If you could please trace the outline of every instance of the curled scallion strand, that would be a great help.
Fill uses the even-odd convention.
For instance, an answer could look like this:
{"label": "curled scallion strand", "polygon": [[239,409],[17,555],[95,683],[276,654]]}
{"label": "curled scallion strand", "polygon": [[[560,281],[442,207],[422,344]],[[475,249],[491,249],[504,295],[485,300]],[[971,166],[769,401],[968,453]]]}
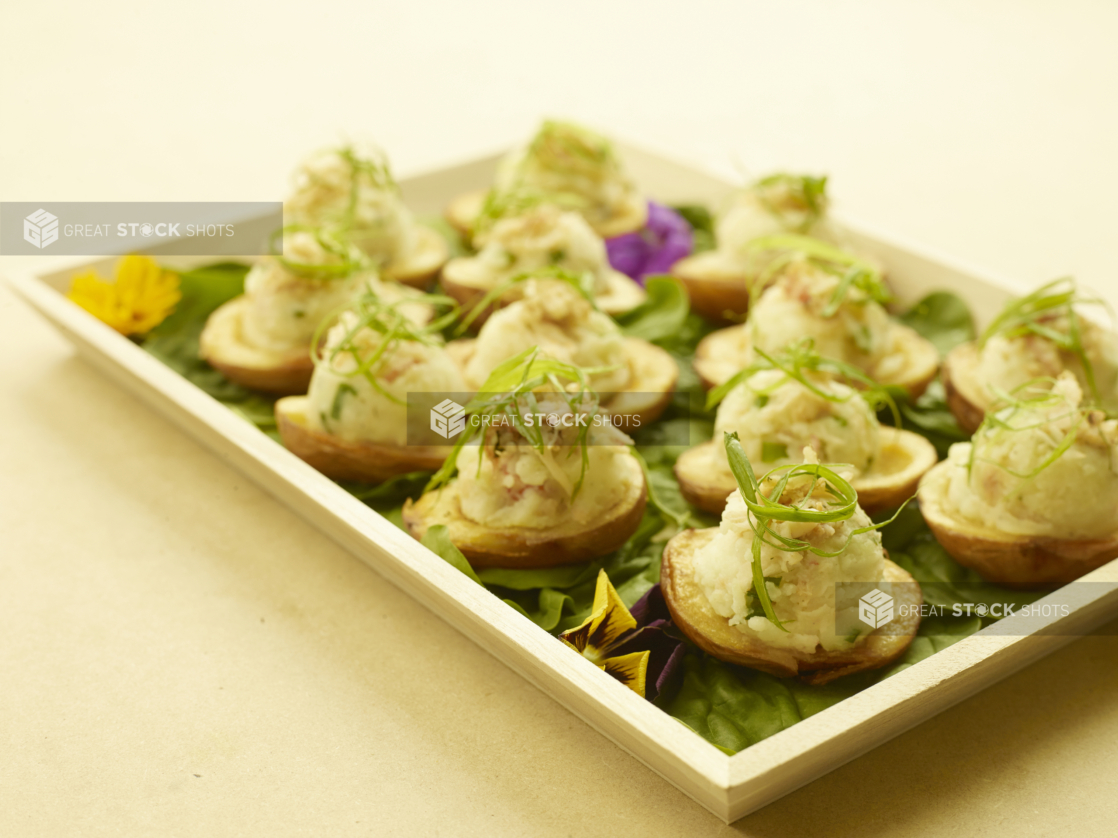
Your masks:
{"label": "curled scallion strand", "polygon": [[[787,552],[810,552],[822,558],[836,558],[847,548],[855,536],[880,529],[895,520],[908,501],[889,519],[873,525],[852,530],[841,547],[833,551],[822,550],[805,540],[782,536],[771,527],[773,521],[820,523],[832,523],[850,520],[858,509],[857,493],[851,484],[835,470],[843,466],[808,463],[778,466],[758,480],[741,446],[736,433],[725,433],[724,442],[731,470],[746,506],[753,537],[751,548],[751,567],[754,592],[764,611],[766,618],[783,631],[788,632],[777,616],[767,589],[762,567],[761,554],[764,545]],[[781,499],[793,480],[810,482],[801,499],[792,503],[784,503]],[[813,499],[825,502],[822,509],[805,508],[805,504]],[[771,484],[772,488],[765,492],[765,484]]]}
{"label": "curled scallion strand", "polygon": [[[1052,449],[1036,467],[1027,472],[1017,471],[993,460],[978,456],[976,444],[972,441],[967,465],[968,479],[973,473],[974,465],[979,462],[989,464],[1023,481],[1032,480],[1062,457],[1073,445],[1089,409],[1069,405],[1063,397],[1050,391],[1056,379],[1048,378],[1038,378],[1025,383],[1008,393],[998,393],[1000,405],[996,410],[988,411],[973,439],[997,432],[1016,433],[1043,428],[1066,419],[1072,420],[1068,429],[1059,440],[1054,442]],[[1047,415],[1041,420],[1027,424],[1014,424],[1013,419],[1026,412],[1056,408],[1063,405],[1068,407],[1067,412],[1059,415]]]}
{"label": "curled scallion strand", "polygon": [[485,232],[502,219],[521,215],[536,207],[546,204],[551,204],[562,210],[579,211],[589,207],[589,202],[584,196],[568,191],[543,190],[520,183],[516,183],[505,189],[491,189],[487,194],[481,209],[471,225],[474,235]]}
{"label": "curled scallion strand", "polygon": [[809,375],[813,373],[825,375],[848,384],[864,399],[875,412],[888,407],[897,428],[902,426],[900,411],[890,390],[856,367],[838,360],[825,358],[816,351],[813,338],[803,338],[778,353],[770,354],[756,347],[753,351],[761,358],[737,373],[727,381],[712,390],[708,395],[706,409],[710,410],[722,401],[728,393],[758,372],[775,369],[782,372],[785,378],[775,383],[765,394],[780,387],[788,380],[794,380],[822,399],[836,403],[845,403],[855,394],[842,396],[822,389]]}
{"label": "curled scallion strand", "polygon": [[[818,177],[807,175],[795,175],[788,173],[775,173],[755,181],[750,188],[757,197],[762,206],[784,226],[791,226],[796,233],[806,235],[823,216],[826,212],[829,202],[826,190],[827,176]],[[790,198],[794,206],[791,210],[774,200],[773,195],[779,195],[786,200]],[[791,211],[804,215],[798,224],[790,225],[788,217]]]}
{"label": "curled scallion strand", "polygon": [[[341,228],[328,228],[298,224],[285,226],[273,232],[268,240],[268,251],[287,271],[300,277],[325,281],[346,278],[359,271],[370,268],[369,260],[348,238]],[[323,251],[338,260],[324,264],[314,264],[298,262],[283,256],[283,242],[286,237],[300,232],[311,234]]]}
{"label": "curled scallion strand", "polygon": [[790,232],[754,238],[743,247],[747,253],[774,251],[779,254],[769,262],[764,271],[748,283],[752,305],[781,272],[794,262],[806,261],[818,268],[839,278],[839,283],[823,311],[822,316],[828,318],[835,315],[852,290],[857,289],[868,299],[881,304],[889,302],[892,297],[878,269],[869,261],[815,238]]}
{"label": "curled scallion strand", "polygon": [[500,219],[520,214],[540,204],[552,204],[564,210],[582,211],[590,208],[590,201],[583,195],[570,190],[542,189],[527,182],[526,170],[534,164],[544,169],[598,182],[620,171],[620,162],[609,140],[588,129],[571,123],[546,119],[518,162],[511,183],[506,188],[490,190],[481,210],[472,225],[472,232],[476,235],[487,230]]}
{"label": "curled scallion strand", "polygon": [[[439,345],[443,342],[441,333],[458,315],[455,301],[448,296],[426,295],[412,299],[406,298],[392,302],[383,301],[375,292],[370,291],[360,297],[337,308],[317,325],[311,344],[311,356],[316,366],[325,363],[334,375],[348,378],[362,375],[379,394],[400,405],[406,403],[387,391],[379,382],[378,375],[390,354],[401,342],[412,341],[428,345]],[[411,321],[401,309],[418,305],[429,305],[447,310],[424,326]],[[339,341],[330,347],[324,347],[324,336],[347,312],[354,314],[353,321]],[[372,352],[364,352],[358,341],[359,334],[366,329],[378,334],[380,339]],[[347,354],[354,359],[354,370],[340,371],[335,364],[336,358]]]}
{"label": "curled scallion strand", "polygon": [[482,297],[457,324],[454,331],[456,336],[464,333],[482,314],[511,288],[530,279],[550,279],[562,281],[572,286],[596,309],[598,308],[593,294],[594,276],[588,271],[576,273],[553,265],[521,273],[499,283]]}
{"label": "curled scallion strand", "polygon": [[[1048,283],[1030,294],[1009,303],[978,339],[978,345],[981,350],[992,337],[999,335],[1009,339],[1033,335],[1049,340],[1059,349],[1074,355],[1079,361],[1084,373],[1092,401],[1097,404],[1102,401],[1097,385],[1094,369],[1083,345],[1081,323],[1076,307],[1083,305],[1101,306],[1107,313],[1113,326],[1115,319],[1114,311],[1104,299],[1081,295],[1074,277],[1064,277]],[[1057,321],[1062,317],[1067,319],[1067,332],[1050,326],[1051,321]]]}
{"label": "curled scallion strand", "polygon": [[[599,411],[598,396],[588,388],[589,377],[605,369],[584,369],[574,365],[541,356],[539,347],[532,347],[504,361],[494,369],[480,390],[465,406],[466,417],[501,417],[525,439],[533,449],[542,455],[547,447],[542,427],[525,421],[525,415],[539,412],[536,391],[545,387],[548,394],[561,398],[572,412],[585,412],[592,418]],[[457,458],[462,448],[484,434],[487,422],[467,421],[465,429],[457,438],[450,455],[428,483],[425,491],[433,491],[448,483],[457,472]],[[580,473],[572,492],[572,499],[577,495],[583,484],[589,464],[589,432],[592,420],[579,426],[577,442],[581,459]]]}
{"label": "curled scallion strand", "polygon": [[601,180],[607,172],[620,170],[620,165],[611,142],[603,136],[582,126],[558,120],[545,120],[528,147],[526,159],[534,159],[548,169]]}

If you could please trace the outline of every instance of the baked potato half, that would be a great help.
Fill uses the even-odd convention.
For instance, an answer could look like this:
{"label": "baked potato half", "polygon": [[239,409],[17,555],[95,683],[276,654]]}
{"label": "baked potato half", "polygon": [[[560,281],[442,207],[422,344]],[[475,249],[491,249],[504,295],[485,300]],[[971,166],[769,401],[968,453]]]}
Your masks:
{"label": "baked potato half", "polygon": [[449,246],[446,241],[438,232],[424,225],[416,225],[417,245],[413,252],[404,260],[395,261],[385,266],[382,272],[383,279],[395,281],[407,286],[421,290],[426,290],[439,274],[448,261],[450,253]]}
{"label": "baked potato half", "polygon": [[[693,366],[705,388],[711,389],[727,381],[743,367],[742,359],[749,356],[752,341],[747,323],[718,330],[704,337],[697,346]],[[939,371],[939,356],[934,346],[910,328],[893,322],[890,327],[895,330],[895,338],[901,353],[907,356],[907,362],[900,372],[892,376],[873,375],[881,384],[901,387],[915,399],[923,393]]]}
{"label": "baked potato half", "polygon": [[664,551],[661,568],[661,588],[674,622],[695,645],[717,658],[726,662],[759,670],[780,677],[797,677],[808,684],[821,685],[853,673],[880,668],[892,662],[905,653],[919,628],[922,597],[919,587],[911,575],[886,558],[884,568],[884,580],[895,585],[901,593],[895,608],[896,617],[890,624],[867,635],[864,641],[847,650],[817,651],[809,654],[789,649],[777,649],[744,634],[714,611],[694,576],[693,560],[696,553],[718,534],[718,527],[701,530],[687,530],[670,539]]}
{"label": "baked potato half", "polygon": [[977,345],[973,342],[967,342],[957,346],[949,352],[943,360],[942,377],[948,407],[959,425],[967,434],[972,434],[981,426],[987,410],[992,406],[990,398],[985,395],[977,374],[979,360]]}
{"label": "baked potato half", "polygon": [[[631,372],[629,384],[622,391],[615,393],[609,401],[601,403],[602,410],[611,415],[624,415],[638,419],[641,426],[654,422],[660,416],[670,403],[679,374],[679,368],[670,354],[661,348],[647,341],[630,337],[624,339],[625,356]],[[466,368],[475,351],[476,339],[464,338],[450,342],[446,347],[448,353],[465,375]]]}
{"label": "baked potato half", "polygon": [[201,358],[232,381],[250,389],[281,396],[306,393],[314,368],[308,347],[281,353],[257,347],[243,339],[242,318],[249,305],[248,297],[241,295],[223,304],[210,315],[199,341],[199,353]]}
{"label": "baked potato half", "polygon": [[442,524],[448,528],[450,539],[474,568],[502,567],[507,568],[545,568],[584,562],[620,548],[636,531],[644,514],[647,498],[647,490],[640,464],[634,456],[622,460],[630,472],[625,493],[593,520],[584,522],[571,520],[552,528],[512,527],[488,528],[464,516],[457,491],[457,479],[404,505],[403,520],[409,533],[420,541],[431,526]]}
{"label": "baked potato half", "polygon": [[[496,308],[504,304],[501,300],[496,300],[475,315],[474,310],[493,289],[492,283],[469,269],[472,260],[466,258],[449,260],[442,272],[441,281],[444,292],[458,303],[462,310],[473,317],[471,327],[475,331],[481,327]],[[618,315],[631,310],[646,300],[646,294],[643,288],[628,276],[612,270],[607,275],[607,286],[605,290],[594,295],[594,303],[603,312],[610,315]],[[510,295],[509,301],[515,299],[515,295]]]}
{"label": "baked potato half", "polygon": [[[606,218],[601,218],[588,215],[586,219],[602,239],[606,239],[643,229],[647,220],[647,204],[642,200],[632,200],[626,202],[620,211]],[[474,232],[474,223],[485,205],[489,190],[481,189],[462,193],[451,200],[444,211],[444,217],[458,232],[468,239],[472,239]]]}
{"label": "baked potato half", "polygon": [[277,427],[285,448],[331,479],[373,484],[381,483],[398,476],[418,471],[434,471],[440,467],[452,451],[452,446],[403,446],[363,441],[349,441],[308,427],[307,420],[308,400],[306,396],[288,396],[277,401],[275,407]]}
{"label": "baked potato half", "polygon": [[746,276],[742,275],[739,267],[730,263],[719,250],[709,250],[685,257],[674,264],[671,273],[685,285],[690,299],[691,309],[710,322],[718,324],[740,323],[744,320],[750,306],[750,294]]}
{"label": "baked potato half", "polygon": [[960,564],[974,570],[989,582],[1015,589],[1051,589],[1067,584],[1118,557],[1118,521],[1114,522],[1113,534],[1100,538],[1063,538],[1010,534],[982,524],[958,518],[944,501],[949,481],[950,460],[931,468],[919,483],[920,508],[925,520],[938,542]]}
{"label": "baked potato half", "polygon": [[[915,495],[921,477],[937,462],[937,451],[926,438],[912,432],[883,426],[879,431],[881,449],[872,469],[852,479],[851,483],[858,493],[859,504],[868,514],[894,508]],[[673,470],[684,498],[693,505],[711,514],[722,515],[728,497],[738,488],[732,474],[718,460],[717,442],[710,441],[691,448],[679,457]]]}

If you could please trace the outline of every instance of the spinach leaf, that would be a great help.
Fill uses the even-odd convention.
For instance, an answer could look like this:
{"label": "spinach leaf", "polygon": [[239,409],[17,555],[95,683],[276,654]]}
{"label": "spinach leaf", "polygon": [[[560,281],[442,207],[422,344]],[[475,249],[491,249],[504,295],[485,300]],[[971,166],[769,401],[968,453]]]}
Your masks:
{"label": "spinach leaf", "polygon": [[482,584],[475,572],[459,549],[451,542],[447,527],[441,524],[430,527],[421,540],[422,544],[473,581]]}
{"label": "spinach leaf", "polygon": [[822,686],[810,686],[794,679],[782,679],[768,674],[722,662],[696,649],[689,650],[684,661],[684,679],[678,692],[665,708],[668,712],[724,751],[735,753],[791,726],[923,660],[979,630],[982,626],[981,619],[927,618],[922,622],[918,635],[904,655],[888,667],[846,677]]}
{"label": "spinach leaf", "polygon": [[507,602],[516,604],[523,613],[547,631],[557,633],[580,624],[590,615],[598,571],[604,568],[623,602],[630,607],[658,581],[663,542],[657,542],[652,539],[663,527],[663,521],[655,512],[649,511],[635,534],[626,545],[613,553],[587,563],[561,568],[529,569],[484,569],[477,574],[488,588]]}
{"label": "spinach leaf", "polygon": [[689,312],[689,299],[685,289],[680,281],[670,276],[652,276],[645,283],[647,299],[635,308],[615,317],[625,335],[655,342],[669,339],[677,335],[682,328]]}
{"label": "spinach leaf", "polygon": [[[930,383],[926,391],[915,402],[905,392],[898,390],[892,393],[900,411],[904,427],[925,437],[934,445],[940,458],[946,458],[949,449],[954,443],[969,440],[969,435],[960,428],[955,418],[947,406],[945,390],[941,380],[937,379]],[[885,410],[878,415],[882,424],[893,425],[893,417],[890,411]]]}
{"label": "spinach leaf", "polygon": [[898,318],[932,343],[942,356],[958,345],[974,339],[976,335],[974,319],[967,304],[958,296],[950,292],[941,291],[931,293]]}
{"label": "spinach leaf", "polygon": [[179,274],[181,299],[174,312],[142,341],[141,347],[192,383],[274,438],[278,440],[274,415],[274,399],[249,390],[229,380],[199,357],[199,338],[208,317],[218,306],[241,293],[248,265],[225,262],[199,268]]}
{"label": "spinach leaf", "polygon": [[[996,603],[1012,604],[1017,607],[1032,603],[1042,597],[1043,593],[1012,590],[985,581],[974,571],[959,565],[935,539],[919,511],[917,504],[911,504],[902,510],[893,523],[883,529],[883,543],[892,560],[914,576],[921,587],[926,605],[947,607],[960,603],[992,605]],[[998,617],[988,617],[987,621],[995,621]],[[882,512],[878,520],[888,517]]]}
{"label": "spinach leaf", "polygon": [[189,330],[200,321],[204,321],[214,309],[243,292],[244,280],[250,266],[233,262],[221,262],[178,273],[181,297],[172,314],[151,332],[149,336],[166,336]]}
{"label": "spinach leaf", "polygon": [[706,206],[694,204],[673,205],[671,208],[688,222],[692,229],[693,247],[693,254],[714,249],[716,245],[716,240],[713,215]]}

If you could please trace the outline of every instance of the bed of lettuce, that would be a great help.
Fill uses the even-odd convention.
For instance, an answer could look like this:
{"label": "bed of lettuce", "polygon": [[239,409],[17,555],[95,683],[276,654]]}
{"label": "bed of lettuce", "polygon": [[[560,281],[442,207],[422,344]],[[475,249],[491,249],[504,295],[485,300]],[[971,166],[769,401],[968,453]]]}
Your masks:
{"label": "bed of lettuce", "polygon": [[[476,573],[437,527],[424,542],[436,553],[553,635],[578,625],[589,615],[599,569],[605,569],[623,601],[630,607],[658,583],[660,559],[667,535],[682,526],[713,526],[718,521],[686,504],[671,469],[686,446],[666,443],[688,438],[693,445],[711,438],[714,415],[704,410],[705,395],[689,361],[699,340],[713,328],[689,310],[681,284],[669,277],[654,277],[647,282],[648,302],[617,320],[625,333],[652,341],[672,354],[682,371],[674,400],[662,419],[637,434],[635,442],[648,467],[651,502],[635,535],[618,551],[583,565],[540,570],[487,569]],[[922,660],[979,630],[993,618],[935,616],[924,618],[917,637],[904,656],[884,669],[846,677],[825,686],[810,686],[721,662],[687,643],[679,676],[654,702],[726,753],[736,753]],[[247,266],[227,261],[180,273],[182,300],[173,314],[140,342],[144,349],[278,442],[272,400],[229,381],[198,357],[198,337],[209,313],[242,291]],[[914,504],[883,530],[884,543],[894,561],[913,574],[922,587],[926,604],[948,608],[957,603],[1028,603],[1041,596],[1006,590],[989,584],[951,559],[933,538]],[[975,335],[971,313],[958,296],[935,292],[898,318],[931,340],[942,353]],[[937,383],[915,402],[897,394],[905,427],[929,437],[943,457],[951,444],[966,438],[946,407],[942,386]],[[342,484],[344,488],[399,527],[403,500],[421,493],[429,475],[417,472],[375,487]],[[678,208],[695,228],[697,242],[707,245],[709,218],[700,207]]]}

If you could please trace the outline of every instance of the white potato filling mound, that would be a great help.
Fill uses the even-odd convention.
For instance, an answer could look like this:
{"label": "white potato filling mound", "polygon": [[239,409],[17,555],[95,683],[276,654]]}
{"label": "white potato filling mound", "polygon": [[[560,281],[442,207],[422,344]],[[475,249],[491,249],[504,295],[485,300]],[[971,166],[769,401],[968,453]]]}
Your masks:
{"label": "white potato filling mound", "polygon": [[[331,357],[331,352],[356,325],[356,314],[344,311],[338,322],[328,331],[322,361],[316,365],[308,392],[307,425],[312,429],[349,441],[365,441],[403,446],[407,443],[407,397],[409,392],[465,392],[466,388],[459,370],[442,345],[431,345],[409,340],[397,340],[370,372],[371,379],[364,374],[354,374],[360,363],[353,352],[340,352]],[[368,327],[359,330],[353,337],[357,356],[368,358],[376,352],[385,336]]]}
{"label": "white potato filling mound", "polygon": [[[582,449],[578,442],[579,429],[561,421],[558,427],[542,427],[545,445],[541,451],[529,444],[516,428],[506,426],[490,428],[484,444],[463,447],[457,458],[457,484],[461,509],[466,517],[484,526],[495,528],[509,527],[547,529],[562,525],[580,526],[593,523],[630,491],[632,481],[641,473],[622,467],[621,459],[631,457],[629,438],[609,424],[591,425],[586,450],[588,461],[581,485],[576,492],[582,465]],[[541,412],[562,416],[573,415],[564,400],[539,394]]]}
{"label": "white potato filling mound", "polygon": [[631,375],[622,334],[613,319],[598,310],[575,288],[562,280],[534,279],[523,282],[523,298],[493,313],[482,328],[475,343],[475,350],[465,369],[467,382],[474,388],[481,387],[491,371],[506,359],[533,347],[540,348],[540,355],[584,368],[607,367],[606,371],[589,376],[592,389],[600,393],[618,392],[628,385]]}
{"label": "white potato filling mound", "polygon": [[520,215],[498,221],[487,235],[482,249],[464,265],[470,279],[481,287],[491,288],[519,274],[549,267],[555,267],[579,274],[589,273],[593,278],[593,291],[600,294],[608,290],[611,271],[604,243],[582,216],[575,212],[563,211],[553,205],[540,205]]}
{"label": "white potato filling mound", "polygon": [[754,260],[748,249],[749,243],[764,237],[791,233],[809,235],[830,242],[833,238],[823,218],[812,221],[807,209],[791,187],[785,183],[766,187],[756,186],[736,192],[718,218],[715,229],[718,248],[727,258],[740,263],[745,267],[753,264]]}
{"label": "white potato filling mound", "polygon": [[[358,273],[342,278],[323,278],[305,277],[291,272],[277,258],[269,256],[262,259],[250,270],[245,279],[245,293],[248,303],[242,322],[242,333],[246,342],[258,348],[280,352],[288,351],[309,345],[319,323],[336,308],[365,292],[369,286],[371,275]],[[340,262],[339,258],[325,250],[311,232],[299,232],[284,237],[284,257],[292,262],[311,265],[326,265]]]}
{"label": "white potato filling mound", "polygon": [[[809,551],[786,551],[764,544],[761,549],[761,564],[773,610],[788,631],[783,631],[764,616],[763,608],[753,593],[752,552],[754,532],[741,492],[733,493],[723,514],[718,533],[693,559],[695,578],[715,612],[744,634],[773,647],[793,649],[806,653],[847,648],[864,638],[839,637],[836,633],[837,612],[844,623],[857,624],[858,596],[854,592],[836,603],[838,582],[879,582],[884,571],[884,551],[878,530],[850,536],[853,531],[873,524],[859,507],[849,520],[831,523],[772,522],[773,530],[783,536],[802,540],[823,551],[841,551],[837,557],[821,557]],[[805,458],[814,462],[811,452],[806,450]]]}
{"label": "white potato filling mound", "polygon": [[[330,278],[305,277],[290,271],[277,258],[269,256],[261,259],[248,273],[245,280],[245,295],[248,301],[241,324],[241,333],[245,342],[257,348],[284,353],[308,347],[321,321],[341,306],[370,291],[389,304],[414,298],[415,303],[402,306],[401,310],[408,319],[420,325],[430,319],[431,309],[421,292],[394,282],[384,282],[371,270],[357,271],[348,277]],[[299,264],[325,265],[339,262],[337,257],[325,251],[311,232],[299,232],[284,237],[284,257]]]}
{"label": "white potato filling mound", "polygon": [[507,155],[498,167],[494,188],[500,192],[526,187],[530,190],[576,195],[587,204],[578,210],[593,222],[608,219],[625,212],[627,208],[642,201],[636,186],[626,173],[608,141],[584,129],[559,123],[546,123],[528,145]]}
{"label": "white potato filling mound", "polygon": [[[1081,410],[1082,392],[1073,374],[1062,372],[1048,398],[1039,402],[1001,409],[995,416],[1008,427],[985,424],[969,443],[958,443],[949,450],[950,471],[944,504],[956,516],[1009,534],[1082,538],[1105,537],[1118,529],[1118,420],[1109,419],[1100,411]],[[1075,441],[1053,461],[1047,462],[1074,427]]]}
{"label": "white potato filling mound", "polygon": [[[1072,371],[1085,394],[1090,392],[1087,374],[1079,358],[1073,353],[1059,348],[1053,341],[1038,335],[1010,336],[994,335],[983,345],[979,355],[978,377],[991,401],[997,401],[1000,394],[1008,393],[1037,378],[1054,378],[1066,370]],[[1092,371],[1102,404],[1108,408],[1118,406],[1118,338],[1090,321],[1078,317],[1083,349]],[[1058,332],[1067,333],[1068,325],[1065,316],[1044,324]]]}
{"label": "white potato filling mound", "polygon": [[775,283],[764,291],[750,315],[749,324],[753,345],[769,353],[776,352],[805,337],[812,338],[819,355],[854,365],[880,380],[889,380],[906,368],[909,359],[898,349],[895,329],[885,309],[857,288],[850,288],[835,312],[825,317],[841,278],[805,261],[794,262],[785,269]]}
{"label": "white potato filling mound", "polygon": [[870,469],[880,452],[879,424],[873,410],[853,388],[824,376],[808,374],[814,387],[835,398],[830,400],[811,391],[808,387],[779,370],[762,370],[730,391],[719,406],[715,422],[717,464],[724,474],[731,474],[725,448],[721,443],[725,432],[738,432],[740,444],[759,478],[776,466],[802,463],[803,449],[811,447],[823,462],[848,464],[860,475]]}
{"label": "white potato filling mound", "polygon": [[304,224],[315,227],[342,224],[350,227],[350,237],[366,254],[384,264],[405,262],[418,248],[418,234],[415,219],[402,201],[378,152],[340,149],[319,152],[306,159],[296,171],[293,192],[284,205],[285,216],[289,224]]}

